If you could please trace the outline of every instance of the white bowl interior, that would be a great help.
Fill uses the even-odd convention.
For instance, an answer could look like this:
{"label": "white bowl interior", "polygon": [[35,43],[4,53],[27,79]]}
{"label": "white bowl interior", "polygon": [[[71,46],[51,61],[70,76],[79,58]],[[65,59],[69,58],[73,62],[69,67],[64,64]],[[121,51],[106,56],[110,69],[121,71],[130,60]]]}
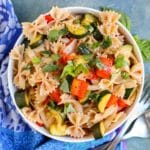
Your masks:
{"label": "white bowl interior", "polygon": [[[9,59],[8,70],[8,84],[10,92],[11,97],[12,97],[13,102],[16,107],[17,110],[22,117],[25,121],[25,122],[29,124],[30,126],[31,127],[47,137],[62,141],[69,142],[85,142],[94,140],[95,139],[91,136],[93,135],[79,139],[77,139],[69,137],[59,137],[51,135],[45,128],[37,126],[35,123],[33,123],[24,117],[24,116],[21,111],[16,104],[14,96],[14,91],[15,93],[16,89],[13,83],[13,61],[10,57]],[[139,61],[142,63],[143,74],[142,75],[142,84],[137,95],[137,97],[135,103],[126,111],[127,115],[127,117],[122,119],[122,121],[118,123],[116,127],[112,129],[104,135],[108,135],[109,134],[119,127],[126,121],[129,116],[129,115],[135,106],[136,104],[139,100],[140,99],[143,88],[144,80],[144,66],[142,57],[139,48],[136,43],[131,34],[122,24],[118,22],[120,32],[123,33],[128,41],[128,42],[132,44],[134,48],[134,52]],[[71,11],[71,12],[76,14],[91,13],[95,15],[96,17],[99,12],[99,11],[94,9],[83,7],[67,7],[63,9],[65,9]],[[23,39],[23,35],[20,35],[20,36],[17,41],[15,45],[16,46],[22,43]]]}

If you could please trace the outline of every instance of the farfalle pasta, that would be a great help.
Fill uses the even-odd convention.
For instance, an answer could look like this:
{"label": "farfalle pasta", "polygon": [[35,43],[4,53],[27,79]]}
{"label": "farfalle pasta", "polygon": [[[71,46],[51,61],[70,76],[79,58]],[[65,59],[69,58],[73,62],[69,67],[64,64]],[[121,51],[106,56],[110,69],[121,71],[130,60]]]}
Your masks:
{"label": "farfalle pasta", "polygon": [[22,23],[24,39],[22,44],[13,48],[10,55],[14,62],[14,72],[13,81],[17,89],[15,93],[15,99],[17,104],[27,119],[44,128],[53,135],[58,136],[70,136],[76,138],[81,138],[92,134],[95,138],[102,137],[106,132],[115,127],[115,125],[125,117],[127,109],[133,104],[136,98],[138,89],[140,86],[142,78],[142,71],[140,62],[134,53],[134,47],[130,44],[119,30],[118,21],[121,15],[113,11],[108,11],[100,12],[97,17],[90,13],[80,14],[73,14],[65,9],[54,7],[47,13],[41,15],[32,22],[28,22]]}

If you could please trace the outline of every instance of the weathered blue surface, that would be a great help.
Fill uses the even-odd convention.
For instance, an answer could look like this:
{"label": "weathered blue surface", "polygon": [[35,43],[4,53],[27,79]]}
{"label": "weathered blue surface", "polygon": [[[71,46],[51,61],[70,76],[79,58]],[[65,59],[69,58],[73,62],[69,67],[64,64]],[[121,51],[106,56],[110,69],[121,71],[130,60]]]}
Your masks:
{"label": "weathered blue surface", "polygon": [[[72,6],[81,6],[94,8],[99,9],[100,6],[104,6],[111,7],[121,10],[126,13],[131,17],[132,21],[132,33],[136,33],[142,38],[150,39],[150,24],[149,26],[150,20],[150,0],[11,0],[13,1],[16,12],[17,15],[20,21],[30,21],[37,17],[39,14],[48,11],[53,5],[57,5],[61,7]],[[149,150],[150,148],[150,140],[148,139],[144,139],[135,138],[128,140],[128,150]],[[146,74],[150,74],[150,63],[148,64],[149,63],[145,64],[145,68]]]}

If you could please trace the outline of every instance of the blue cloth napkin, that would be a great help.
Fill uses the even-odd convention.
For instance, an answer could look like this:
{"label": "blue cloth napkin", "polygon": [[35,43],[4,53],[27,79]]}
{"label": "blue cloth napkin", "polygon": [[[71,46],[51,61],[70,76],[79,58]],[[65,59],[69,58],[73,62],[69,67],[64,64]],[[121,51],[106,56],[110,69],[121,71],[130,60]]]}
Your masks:
{"label": "blue cloth napkin", "polygon": [[[86,150],[112,140],[115,136],[117,132],[115,132],[101,139],[89,142],[81,143],[71,143],[63,142],[51,139],[48,138],[35,131],[28,126],[22,119],[20,115],[17,112],[15,107],[12,102],[9,92],[7,78],[8,56],[9,52],[12,48],[16,40],[21,33],[21,27],[15,14],[14,11],[12,4],[10,0],[0,0],[0,150],[30,150],[34,149],[39,150],[76,150],[74,149],[81,150]],[[120,150],[124,150],[125,148],[125,144],[126,143],[122,142],[118,145],[117,149]]]}

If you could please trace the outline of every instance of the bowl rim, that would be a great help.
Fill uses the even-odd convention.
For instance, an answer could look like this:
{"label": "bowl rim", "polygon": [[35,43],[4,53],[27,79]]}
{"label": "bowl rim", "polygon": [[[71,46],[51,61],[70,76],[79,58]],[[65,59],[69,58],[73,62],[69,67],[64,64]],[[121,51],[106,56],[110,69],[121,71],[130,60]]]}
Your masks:
{"label": "bowl rim", "polygon": [[[8,70],[7,74],[8,82],[8,86],[13,103],[15,106],[17,110],[25,122],[33,129],[34,129],[40,133],[50,138],[54,138],[53,139],[65,142],[72,142],[76,143],[81,142],[87,142],[95,140],[93,137],[92,137],[77,139],[70,137],[62,137],[54,136],[49,133],[48,133],[43,130],[42,130],[36,125],[27,119],[23,114],[17,105],[15,101],[14,94],[14,87],[12,79],[13,75],[12,70],[13,65],[13,61],[9,56]],[[129,116],[133,111],[141,97],[143,89],[145,75],[144,68],[144,64],[143,60],[142,55],[138,46],[136,42],[131,34],[126,28],[126,27],[119,22],[118,23],[119,27],[121,27],[124,32],[125,32],[132,42],[132,44],[134,47],[134,48],[138,55],[140,61],[142,65],[142,80],[140,88],[138,95],[138,97],[136,97],[136,101],[134,102],[133,107],[129,112],[125,118],[120,122],[117,125],[117,126],[106,133],[105,136],[111,133],[121,126],[127,119],[128,121]],[[85,13],[89,12],[90,13],[97,14],[101,11],[92,8],[86,7],[64,7],[63,9],[70,11],[73,13]],[[18,45],[22,42],[23,38],[23,34],[21,34],[17,40],[14,46],[14,47]]]}

